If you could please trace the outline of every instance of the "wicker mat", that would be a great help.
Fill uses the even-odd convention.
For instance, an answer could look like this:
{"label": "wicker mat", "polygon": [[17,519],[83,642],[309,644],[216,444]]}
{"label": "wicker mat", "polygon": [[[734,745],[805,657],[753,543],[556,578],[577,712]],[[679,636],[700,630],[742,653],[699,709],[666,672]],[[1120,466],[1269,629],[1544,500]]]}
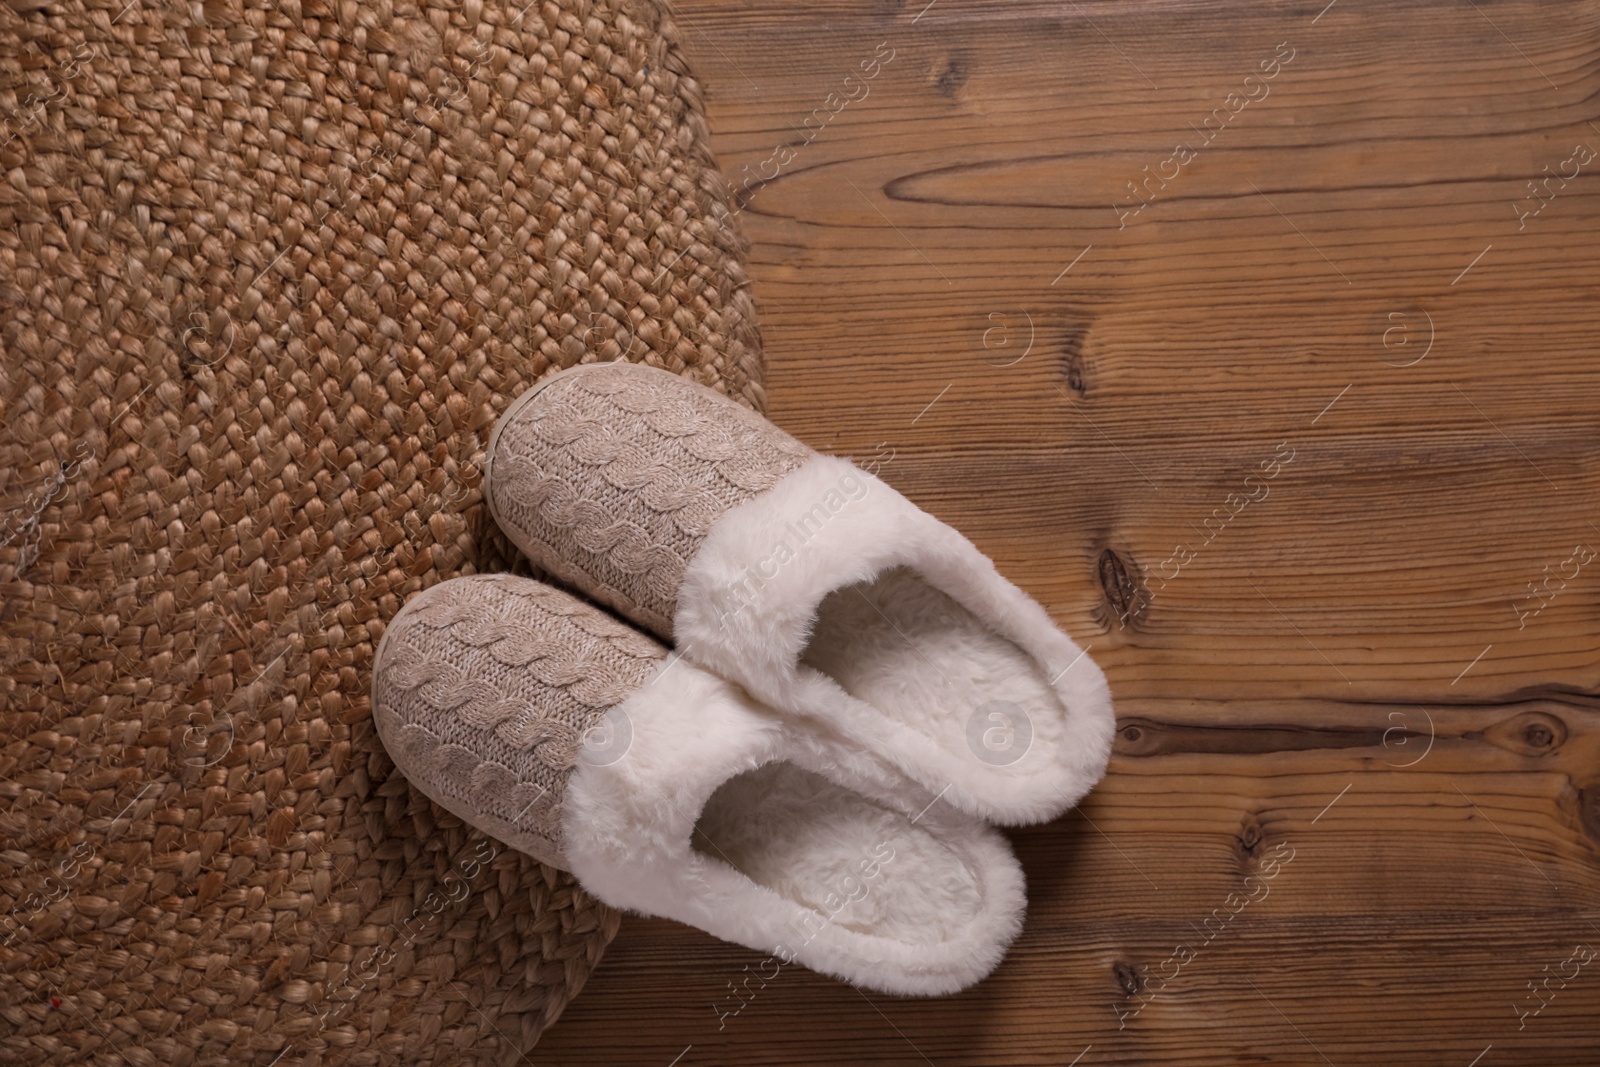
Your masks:
{"label": "wicker mat", "polygon": [[0,508],[0,663],[0,1064],[482,1064],[516,1062],[586,980],[618,920],[559,873],[477,834],[421,796],[396,773],[369,720],[370,661],[385,623],[411,594],[454,575],[519,566],[482,506],[477,460],[498,413],[536,378],[581,360],[630,359],[677,371],[760,407],[760,347],[726,184],[711,160],[698,90],[664,14],[646,2],[172,0],[0,0]]}

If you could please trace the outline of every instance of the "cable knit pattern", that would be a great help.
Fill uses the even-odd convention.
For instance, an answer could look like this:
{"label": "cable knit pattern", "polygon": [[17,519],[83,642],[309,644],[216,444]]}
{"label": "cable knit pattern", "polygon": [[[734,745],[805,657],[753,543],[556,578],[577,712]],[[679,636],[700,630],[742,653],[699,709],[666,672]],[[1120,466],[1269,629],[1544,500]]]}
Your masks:
{"label": "cable knit pattern", "polygon": [[549,864],[565,868],[561,837],[561,800],[568,776],[578,763],[585,736],[609,710],[645,684],[667,653],[660,645],[586,603],[531,579],[502,574],[457,578],[435,586],[408,603],[389,626],[374,669],[373,716],[391,757],[413,785],[468,822]]}
{"label": "cable knit pattern", "polygon": [[622,363],[600,363],[570,369],[542,382],[512,405],[490,444],[485,477],[490,508],[501,526],[534,563],[670,640],[676,596],[685,568],[714,523],[725,512],[777,483],[815,453],[762,417],[691,381],[659,370]]}

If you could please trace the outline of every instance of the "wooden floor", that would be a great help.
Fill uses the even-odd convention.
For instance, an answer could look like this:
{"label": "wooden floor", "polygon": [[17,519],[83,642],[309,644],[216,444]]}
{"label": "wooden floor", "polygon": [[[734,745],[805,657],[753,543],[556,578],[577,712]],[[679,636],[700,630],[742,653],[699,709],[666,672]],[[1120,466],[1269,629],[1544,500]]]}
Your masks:
{"label": "wooden floor", "polygon": [[787,967],[733,1015],[732,991],[762,957],[671,922],[630,919],[587,988],[527,1059],[545,1065],[1042,1064],[1600,1064],[1600,157],[1600,4],[1522,0],[1149,3],[956,0],[792,3],[683,0],[676,5],[724,167],[742,192],[775,421],[827,452],[887,460],[881,475],[989,553],[1106,668],[1122,726],[1109,775],[1080,811],[1011,836],[1029,877],[1029,924],[1001,969],[965,995],[898,1000]]}

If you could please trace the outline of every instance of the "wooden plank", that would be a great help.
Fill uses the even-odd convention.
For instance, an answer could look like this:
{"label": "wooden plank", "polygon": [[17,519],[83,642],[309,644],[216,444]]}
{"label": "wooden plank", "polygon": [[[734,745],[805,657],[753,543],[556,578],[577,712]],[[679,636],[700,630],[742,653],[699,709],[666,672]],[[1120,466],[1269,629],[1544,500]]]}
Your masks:
{"label": "wooden plank", "polygon": [[[853,3],[789,6],[698,0],[676,6],[707,98],[715,147],[740,196],[765,338],[773,419],[823,450],[878,461],[885,479],[968,535],[1091,650],[1110,676],[1122,726],[1109,777],[1080,810],[1052,824],[1009,832],[1029,877],[1029,925],[996,975],[956,998],[890,998],[787,967],[734,1016],[730,984],[759,969],[761,956],[670,922],[630,919],[590,985],[535,1050],[540,1064],[991,1064],[1438,1063],[1455,1067],[1600,1062],[1600,959],[1540,1001],[1529,988],[1600,942],[1600,568],[1579,549],[1600,548],[1596,235],[1600,187],[1575,146],[1600,149],[1600,6],[1578,3],[1359,4]],[[1208,922],[1274,848],[1294,851],[1265,898]],[[1170,180],[1130,191],[1184,142],[1199,146]],[[1204,121],[1237,90],[1261,96],[1226,114],[1208,139]],[[813,138],[803,122],[861,86]],[[844,76],[889,48],[874,77],[845,86]]]}
{"label": "wooden plank", "polygon": [[[1595,700],[1580,705],[1549,701],[1499,708],[1282,702],[1140,702],[1141,715],[1124,715],[1111,774],[1081,810],[1055,823],[1011,832],[1029,878],[1030,922],[1008,959],[990,980],[958,997],[923,1002],[876,996],[790,967],[737,1013],[727,984],[764,971],[760,955],[665,921],[631,920],[589,987],[540,1045],[540,1063],[662,1062],[691,1044],[698,1063],[921,1063],[910,1044],[935,1063],[1067,1063],[1084,1045],[1095,1044],[1095,1062],[1318,1062],[1296,1026],[1334,1063],[1464,1063],[1493,1043],[1500,1063],[1556,1063],[1600,1042],[1600,983],[1573,983],[1519,1031],[1517,1011],[1538,1005],[1526,988],[1595,937],[1600,898],[1593,874],[1600,827]],[[1262,856],[1292,854],[1265,897],[1221,921]],[[1146,1003],[1143,995],[1180,946],[1194,952],[1160,997]]]}
{"label": "wooden plank", "polygon": [[[998,973],[959,997],[920,1001],[866,994],[796,968],[784,969],[733,1017],[719,1018],[737,1003],[726,985],[763,972],[761,955],[655,919],[630,921],[585,992],[540,1045],[540,1063],[664,1062],[692,1043],[694,1063],[920,1063],[910,1044],[935,1063],[1062,1063],[1093,1042],[1096,1062],[1320,1062],[1294,1027],[1299,1026],[1332,1062],[1466,1062],[1490,1043],[1506,1053],[1494,1062],[1537,1062],[1600,1043],[1597,982],[1574,983],[1519,1032],[1515,1004],[1528,1011],[1526,984],[1594,940],[1600,900],[1592,875],[1600,798],[1575,796],[1571,778],[1593,767],[1600,749],[1591,721],[1585,734],[1564,733],[1573,708],[1547,703],[1523,707],[1482,731],[1480,711],[1432,708],[1437,734],[1383,735],[1372,722],[1428,727],[1418,708],[1327,707],[1320,729],[1247,730],[1214,707],[1173,708],[1160,720],[1127,721],[1109,778],[1081,810],[1055,823],[1010,833],[1029,875],[1030,924]],[[1232,914],[1224,902],[1273,854],[1289,856],[1263,897]],[[1288,705],[1245,709],[1244,722],[1293,714]],[[1145,1003],[1146,983],[1177,970],[1161,996]],[[1272,747],[1247,756],[1234,752],[1266,737]],[[1181,966],[1166,963],[1180,945],[1193,953]],[[604,1022],[621,1016],[636,1024],[623,1031]]]}

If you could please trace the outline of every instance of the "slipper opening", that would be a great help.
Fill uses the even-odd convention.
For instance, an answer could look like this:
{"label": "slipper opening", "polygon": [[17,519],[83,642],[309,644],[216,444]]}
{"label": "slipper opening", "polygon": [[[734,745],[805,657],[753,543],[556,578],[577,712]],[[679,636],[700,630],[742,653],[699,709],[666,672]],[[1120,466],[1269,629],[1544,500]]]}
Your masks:
{"label": "slipper opening", "polygon": [[1019,930],[1024,903],[1022,869],[995,830],[825,731],[794,731],[737,687],[676,659],[617,709],[630,726],[631,742],[615,760],[580,765],[569,783],[562,822],[572,870],[587,889],[611,905],[685,921],[717,936],[865,987],[902,995],[939,995],[965,988],[992,971]]}
{"label": "slipper opening", "polygon": [[[735,775],[717,788],[707,802],[695,827],[693,846],[705,859],[724,862],[754,883],[812,912],[819,922],[828,922],[857,933],[914,946],[933,946],[962,938],[987,909],[983,878],[965,856],[912,818],[784,760]],[[790,950],[814,936],[807,923],[788,932]]]}
{"label": "slipper opening", "polygon": [[980,620],[972,611],[922,578],[911,567],[899,566],[829,592],[820,603],[800,662],[831,678],[846,692],[928,738],[957,759],[1021,771],[1053,764],[1068,710],[1039,661]]}

